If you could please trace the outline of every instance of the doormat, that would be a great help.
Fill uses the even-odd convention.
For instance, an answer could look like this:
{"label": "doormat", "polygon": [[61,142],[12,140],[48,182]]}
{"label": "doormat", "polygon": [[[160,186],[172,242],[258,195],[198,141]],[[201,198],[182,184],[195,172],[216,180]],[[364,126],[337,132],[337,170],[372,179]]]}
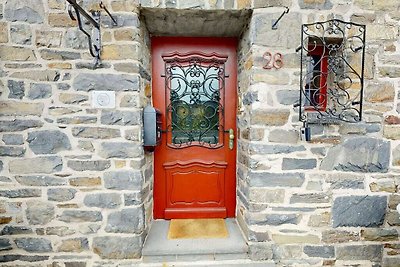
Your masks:
{"label": "doormat", "polygon": [[172,219],[170,222],[168,234],[168,239],[187,239],[210,238],[228,238],[228,233],[224,219]]}

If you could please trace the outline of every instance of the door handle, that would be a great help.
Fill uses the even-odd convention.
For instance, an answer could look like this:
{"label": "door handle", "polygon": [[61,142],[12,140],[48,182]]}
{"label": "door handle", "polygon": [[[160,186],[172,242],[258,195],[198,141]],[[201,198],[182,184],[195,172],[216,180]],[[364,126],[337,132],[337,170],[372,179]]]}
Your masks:
{"label": "door handle", "polygon": [[231,129],[229,129],[229,149],[232,150],[233,150],[234,145],[234,141],[235,135],[234,136],[234,131],[231,127]]}

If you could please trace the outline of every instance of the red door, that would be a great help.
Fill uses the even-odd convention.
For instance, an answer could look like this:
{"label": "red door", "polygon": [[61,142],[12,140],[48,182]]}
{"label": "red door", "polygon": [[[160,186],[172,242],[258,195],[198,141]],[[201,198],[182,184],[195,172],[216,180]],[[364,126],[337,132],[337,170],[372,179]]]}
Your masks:
{"label": "red door", "polygon": [[237,92],[236,87],[237,81],[236,77],[237,69],[236,49],[237,41],[233,38],[206,38],[152,37],[153,105],[162,112],[163,131],[161,144],[155,149],[154,158],[154,218],[222,218],[235,216],[236,196],[236,114]]}

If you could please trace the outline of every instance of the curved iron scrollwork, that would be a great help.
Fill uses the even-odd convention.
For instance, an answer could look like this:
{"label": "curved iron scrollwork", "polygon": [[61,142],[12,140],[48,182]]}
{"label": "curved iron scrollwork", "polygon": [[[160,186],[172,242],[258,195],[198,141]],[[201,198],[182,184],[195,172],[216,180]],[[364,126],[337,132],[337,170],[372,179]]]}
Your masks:
{"label": "curved iron scrollwork", "polygon": [[209,56],[196,53],[181,55],[176,53],[169,56],[163,56],[165,63],[165,78],[167,109],[167,132],[168,146],[175,148],[181,148],[193,145],[215,148],[223,145],[223,132],[224,128],[223,124],[224,110],[223,105],[224,101],[225,71],[224,65],[227,58],[214,54]]}
{"label": "curved iron scrollwork", "polygon": [[365,39],[365,25],[334,19],[328,21],[302,25],[302,30],[300,90],[300,121],[315,123],[328,123],[340,121],[351,122],[356,122],[361,121],[362,113],[362,103],[364,75]]}

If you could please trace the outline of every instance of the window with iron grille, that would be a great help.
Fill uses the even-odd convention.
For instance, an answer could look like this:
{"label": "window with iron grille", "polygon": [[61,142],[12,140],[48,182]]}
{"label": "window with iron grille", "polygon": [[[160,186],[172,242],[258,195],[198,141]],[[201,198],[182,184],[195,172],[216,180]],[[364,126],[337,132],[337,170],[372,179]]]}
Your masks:
{"label": "window with iron grille", "polygon": [[364,74],[365,38],[365,25],[333,19],[328,21],[302,25],[301,65],[300,88],[300,110],[299,108],[300,121],[308,123],[332,123],[340,121],[353,122],[361,121]]}

